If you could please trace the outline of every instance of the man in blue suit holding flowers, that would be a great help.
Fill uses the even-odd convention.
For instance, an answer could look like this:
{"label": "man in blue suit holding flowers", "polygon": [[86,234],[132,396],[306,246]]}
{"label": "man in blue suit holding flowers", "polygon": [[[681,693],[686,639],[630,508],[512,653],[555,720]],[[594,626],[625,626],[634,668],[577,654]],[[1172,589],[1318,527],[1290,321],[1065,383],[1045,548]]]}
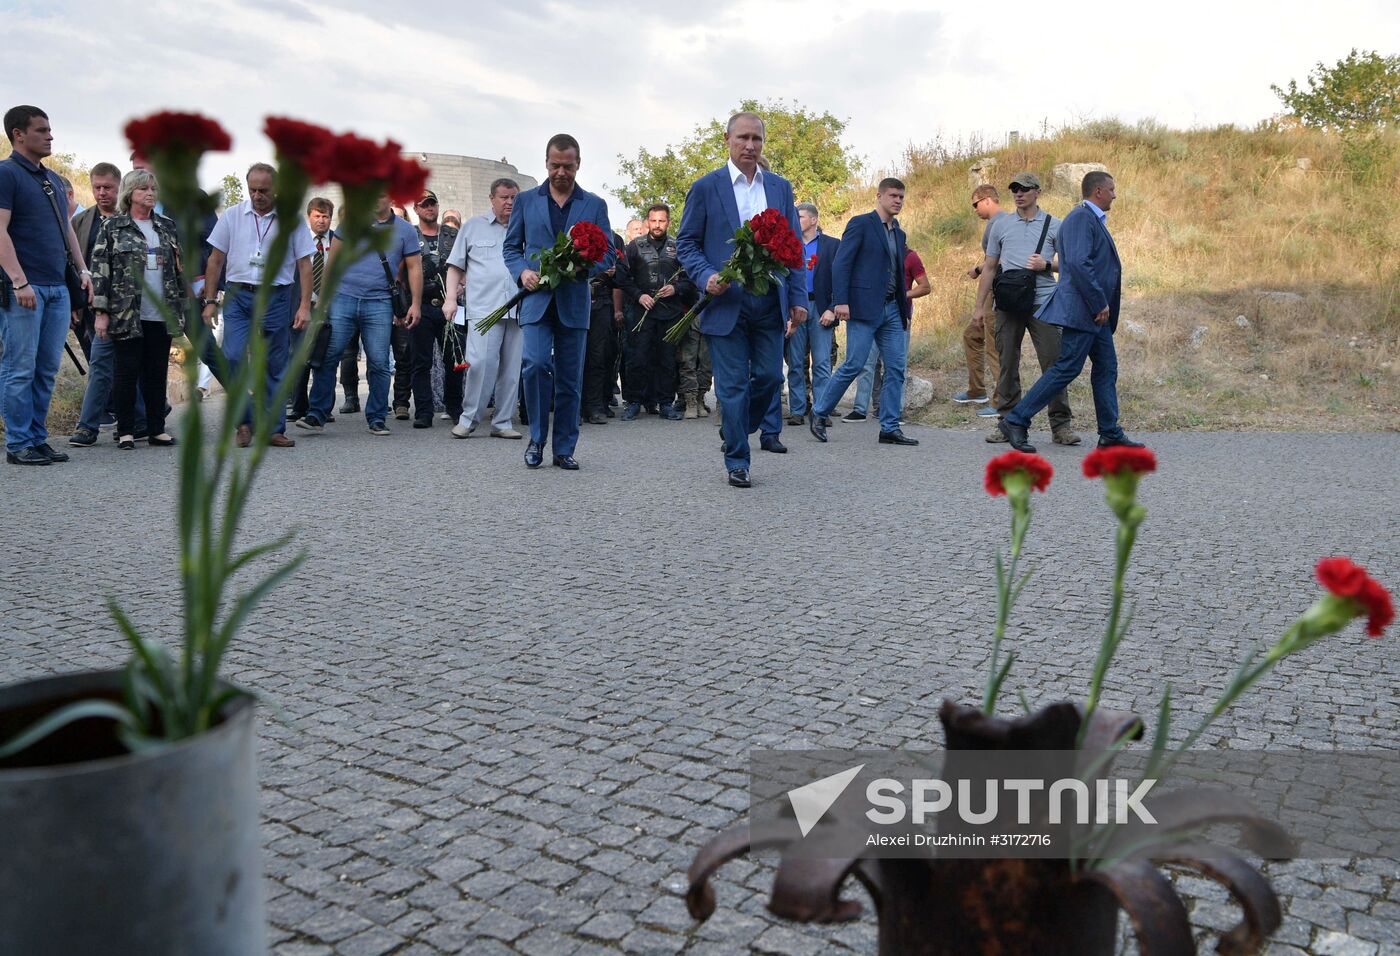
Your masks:
{"label": "man in blue suit holding flowers", "polygon": [[700,177],[689,190],[676,243],[678,257],[687,274],[705,292],[714,297],[699,317],[699,327],[709,347],[717,397],[721,408],[724,463],[730,485],[743,488],[751,487],[749,435],[758,430],[782,388],[784,339],[807,319],[806,277],[800,268],[791,271],[762,297],[717,279],[733,251],[733,238],[740,225],[769,208],[777,209],[787,220],[795,235],[801,235],[790,182],[759,166],[766,134],[763,120],[752,112],[739,112],[729,119],[724,137],[731,156],[726,166]]}
{"label": "man in blue suit holding flowers", "polygon": [[[553,410],[553,465],[568,471],[580,468],[573,456],[579,433],[579,415],[587,338],[590,321],[590,293],[588,280],[563,282],[558,288],[538,291],[540,252],[553,246],[557,237],[581,221],[593,222],[606,236],[611,234],[605,201],[576,186],[575,179],[580,163],[580,146],[572,135],[560,133],[548,140],[546,151],[546,183],[517,196],[504,239],[503,260],[512,277],[531,293],[522,302],[519,319],[523,341],[522,382],[530,424],[531,438],[523,458],[531,470],[542,465],[544,444],[549,436],[551,403]],[[609,266],[606,259],[592,270],[597,275]]]}

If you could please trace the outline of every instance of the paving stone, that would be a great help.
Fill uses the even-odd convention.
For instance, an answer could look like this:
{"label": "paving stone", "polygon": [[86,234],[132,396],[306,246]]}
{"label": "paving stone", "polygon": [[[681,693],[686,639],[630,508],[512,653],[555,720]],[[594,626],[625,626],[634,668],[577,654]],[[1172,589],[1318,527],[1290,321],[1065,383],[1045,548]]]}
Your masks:
{"label": "paving stone", "polygon": [[[376,438],[343,422],[268,460],[239,536],[250,545],[295,528],[308,563],[248,619],[226,658],[228,676],[269,696],[296,721],[288,727],[262,712],[258,752],[271,947],[278,956],[304,956],[398,943],[391,956],[455,953],[677,951],[701,953],[873,951],[874,918],[839,927],[791,925],[767,912],[772,861],[736,859],[718,874],[715,917],[697,926],[680,900],[687,865],[704,842],[748,813],[748,748],[810,745],[880,747],[938,744],[935,713],[941,699],[977,700],[985,675],[985,629],[993,609],[992,556],[1006,545],[1006,503],[981,491],[981,471],[992,453],[975,430],[908,429],[924,443],[894,456],[868,425],[837,425],[827,446],[790,429],[789,454],[755,459],[755,487],[739,494],[725,484],[710,422],[643,421],[583,431],[580,473],[523,469],[515,442],[451,441],[442,427]],[[1383,581],[1400,582],[1400,523],[1377,520],[1376,502],[1400,500],[1400,435],[1177,433],[1147,436],[1162,465],[1141,490],[1148,511],[1127,581],[1135,619],[1106,685],[1105,705],[1152,714],[1164,679],[1174,683],[1175,727],[1190,728],[1255,641],[1278,636],[1317,593],[1310,565],[1321,554],[1351,553]],[[0,472],[2,683],[124,663],[126,650],[98,602],[72,601],[72,567],[121,562],[125,608],[148,635],[178,645],[172,460],[120,454],[107,444],[84,450],[40,482],[16,469]],[[1084,450],[1044,444],[1058,475],[1037,506],[1027,545],[1038,563],[1006,638],[1018,655],[1006,688],[1039,704],[1083,695],[1107,607],[1113,525],[1098,484],[1077,477]],[[1367,641],[1355,627],[1264,679],[1200,741],[1202,746],[1388,749],[1400,733],[1400,664],[1389,641]],[[1273,940],[1279,952],[1357,945],[1370,954],[1395,950],[1400,863],[1267,863],[1287,917]],[[1187,885],[1198,932],[1230,922],[1222,890],[1205,880]],[[776,583],[763,569],[788,567],[799,527],[808,567]],[[384,476],[409,473],[411,490],[385,497]],[[1084,381],[1069,399],[1086,422],[1092,407]]]}

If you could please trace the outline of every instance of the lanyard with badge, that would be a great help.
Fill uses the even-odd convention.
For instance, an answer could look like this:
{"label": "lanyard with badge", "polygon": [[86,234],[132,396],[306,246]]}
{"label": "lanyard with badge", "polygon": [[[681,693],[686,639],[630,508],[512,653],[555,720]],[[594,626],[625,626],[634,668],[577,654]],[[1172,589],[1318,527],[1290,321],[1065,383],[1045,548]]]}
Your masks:
{"label": "lanyard with badge", "polygon": [[255,284],[261,283],[265,264],[264,246],[272,227],[275,214],[270,213],[265,217],[260,217],[255,214],[254,226],[257,239],[255,252],[249,258],[248,263],[254,275],[253,280]]}

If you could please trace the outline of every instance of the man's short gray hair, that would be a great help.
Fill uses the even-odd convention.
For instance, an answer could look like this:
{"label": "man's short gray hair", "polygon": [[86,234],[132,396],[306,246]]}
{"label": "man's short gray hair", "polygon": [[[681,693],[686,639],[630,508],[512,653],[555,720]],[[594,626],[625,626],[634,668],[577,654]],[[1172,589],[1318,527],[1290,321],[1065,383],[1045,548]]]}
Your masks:
{"label": "man's short gray hair", "polygon": [[809,213],[814,218],[819,218],[819,211],[815,204],[808,202],[797,203],[795,208],[798,213],[805,212]]}
{"label": "man's short gray hair", "polygon": [[511,188],[519,191],[519,187],[516,181],[505,177],[495,179],[491,184],[488,195],[492,198],[495,197],[498,189],[504,187]]}
{"label": "man's short gray hair", "polygon": [[118,200],[118,210],[122,213],[129,213],[132,205],[132,196],[135,190],[147,186],[158,188],[157,180],[154,174],[147,170],[135,169],[125,175],[122,179],[119,187]]}
{"label": "man's short gray hair", "polygon": [[766,124],[762,118],[755,113],[748,111],[742,111],[732,115],[729,119],[726,126],[726,134],[732,133],[734,125],[739,119],[744,118],[756,120],[759,124],[762,131],[766,138]]}
{"label": "man's short gray hair", "polygon": [[250,165],[244,178],[250,177],[254,172],[264,172],[269,174],[275,182],[277,175],[277,171],[275,167],[268,163],[264,162],[257,162]]}

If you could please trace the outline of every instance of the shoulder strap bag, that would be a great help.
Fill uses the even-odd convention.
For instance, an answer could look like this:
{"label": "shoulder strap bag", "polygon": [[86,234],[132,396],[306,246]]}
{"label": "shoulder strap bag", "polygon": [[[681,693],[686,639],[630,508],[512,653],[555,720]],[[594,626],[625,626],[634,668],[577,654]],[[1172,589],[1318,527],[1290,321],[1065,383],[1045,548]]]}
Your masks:
{"label": "shoulder strap bag", "polygon": [[[1035,291],[1037,280],[1037,272],[1023,268],[1003,269],[999,267],[998,274],[993,281],[993,292],[996,308],[1001,311],[1013,314],[1021,315],[1033,312],[1035,307]],[[1045,242],[1053,218],[1048,212],[1034,254],[1040,254]]]}

